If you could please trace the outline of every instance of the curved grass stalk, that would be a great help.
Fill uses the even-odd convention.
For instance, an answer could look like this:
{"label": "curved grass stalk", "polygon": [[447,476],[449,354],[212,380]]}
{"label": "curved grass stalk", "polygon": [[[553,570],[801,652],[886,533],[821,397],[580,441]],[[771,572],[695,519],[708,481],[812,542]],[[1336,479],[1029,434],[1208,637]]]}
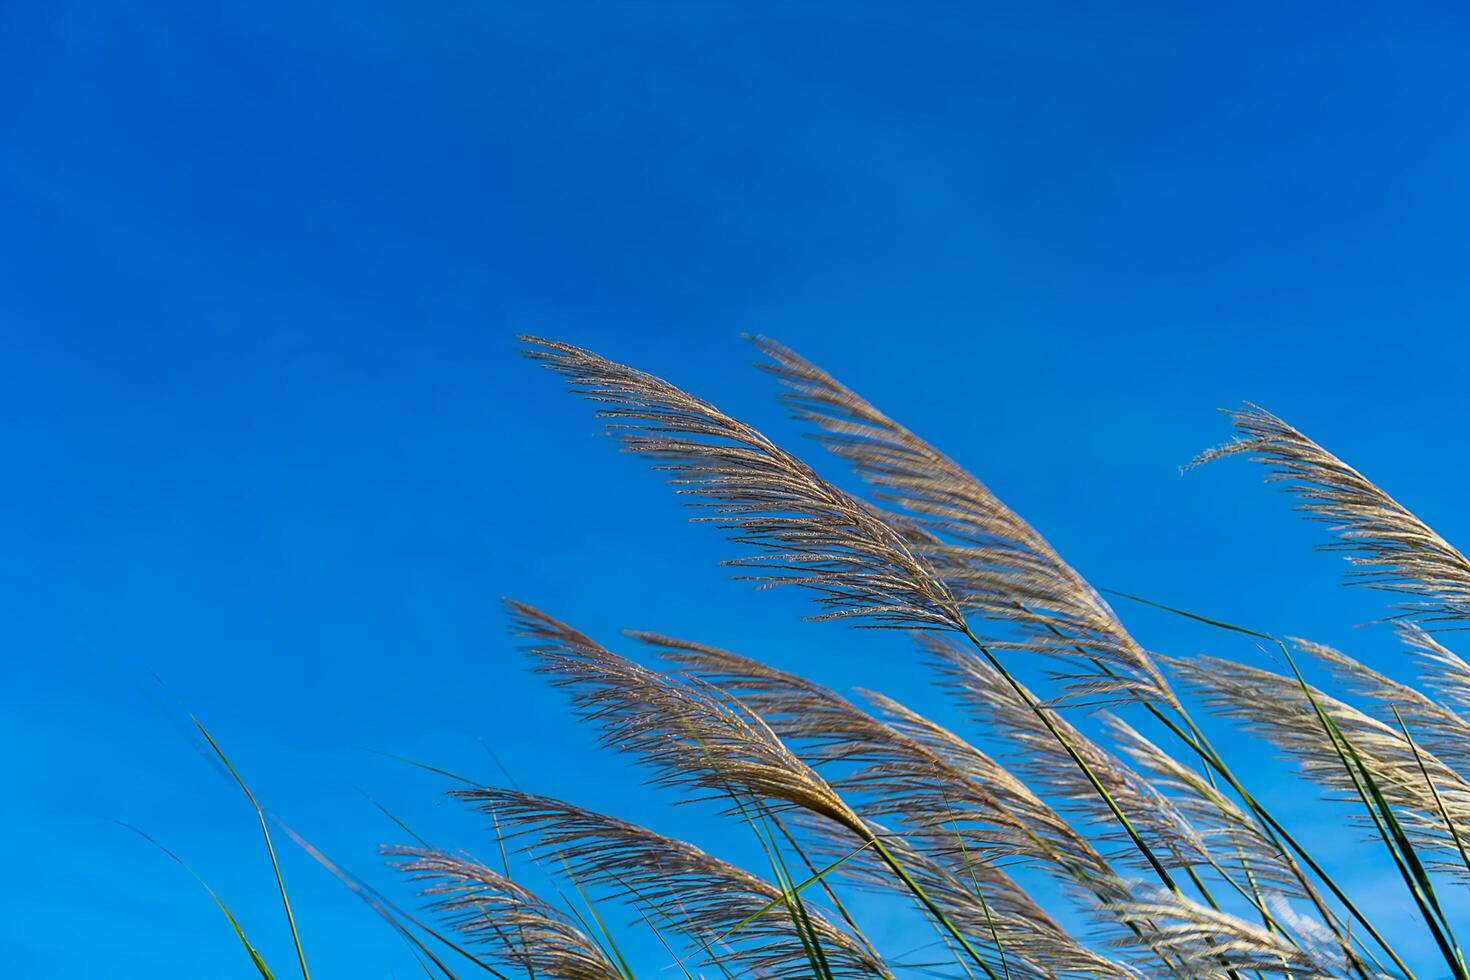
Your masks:
{"label": "curved grass stalk", "polygon": [[1417,745],[1396,705],[1390,705],[1391,709],[1411,749],[1425,779],[1425,783],[1434,799],[1441,817],[1468,872],[1470,872],[1470,858],[1455,822],[1450,816],[1421,756]]}
{"label": "curved grass stalk", "polygon": [[987,646],[966,627],[962,632],[987,661],[1026,703],[1084,775],[1133,843],[1165,886],[1172,892],[1179,894],[1179,888],[1170,873],[1140,834],[1089,764],[1058,728],[1048,713],[1027,689],[1014,678],[999,659],[992,654]]}
{"label": "curved grass stalk", "polygon": [[979,883],[969,852],[964,840],[964,836],[956,825],[954,825],[955,837],[963,857],[965,870],[969,876],[976,897],[980,902],[993,941],[1000,956],[1001,964],[1007,980],[1011,980],[1011,975],[1002,943],[989,907]]}
{"label": "curved grass stalk", "polygon": [[137,834],[183,868],[209,895],[226,918],[238,940],[246,952],[252,964],[264,980],[274,980],[273,974],[258,951],[247,938],[241,926],[231,911],[214,889],[196,872],[174,852],[139,828],[124,823],[120,824]]}
{"label": "curved grass stalk", "polygon": [[303,980],[311,980],[309,974],[293,912],[267,823],[264,810],[220,747],[204,727],[197,717],[191,716],[191,720],[245,796],[254,810],[258,819],[297,956]]}
{"label": "curved grass stalk", "polygon": [[886,864],[933,917],[965,951],[991,980],[999,980],[994,971],[944,911],[925,891],[877,836],[873,836],[872,841],[875,850]]}

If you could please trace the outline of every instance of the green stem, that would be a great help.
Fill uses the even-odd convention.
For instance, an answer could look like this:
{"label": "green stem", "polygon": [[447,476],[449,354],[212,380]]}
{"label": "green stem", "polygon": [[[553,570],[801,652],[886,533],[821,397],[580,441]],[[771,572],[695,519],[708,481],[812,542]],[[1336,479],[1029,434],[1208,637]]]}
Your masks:
{"label": "green stem", "polygon": [[304,980],[311,980],[285,884],[263,809],[221,748],[204,727],[197,717],[191,716],[191,720],[242,791],[257,814],[289,928]]}
{"label": "green stem", "polygon": [[1436,803],[1437,808],[1468,871],[1470,871],[1470,857],[1454,823],[1450,818],[1442,799],[1431,777],[1415,743],[1396,705],[1389,705],[1408,743],[1428,787]]}
{"label": "green stem", "polygon": [[1025,687],[1018,682],[982,642],[965,626],[963,630],[964,634],[989,663],[1011,686],[1055,738],[1083,773],[1132,841],[1163,883],[1175,894],[1181,894],[1177,883],[1140,835],[1087,762],[1055,725],[1048,713]]}
{"label": "green stem", "polygon": [[905,885],[944,929],[959,943],[966,952],[982,969],[991,980],[1001,980],[938,905],[933,902],[918,883],[913,879],[881,841],[874,835],[871,842],[878,854],[894,873],[898,875]]}

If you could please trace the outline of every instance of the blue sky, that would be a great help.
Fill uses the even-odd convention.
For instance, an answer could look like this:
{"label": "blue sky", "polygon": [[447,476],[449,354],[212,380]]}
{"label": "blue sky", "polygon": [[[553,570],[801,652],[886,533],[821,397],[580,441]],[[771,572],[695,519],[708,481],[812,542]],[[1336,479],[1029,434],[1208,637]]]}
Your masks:
{"label": "blue sky", "polygon": [[[671,378],[785,439],[794,438],[740,333],[761,331],[797,348],[973,468],[1097,583],[1342,646],[1389,671],[1404,672],[1390,637],[1354,626],[1382,613],[1381,597],[1340,588],[1340,559],[1310,550],[1322,537],[1241,462],[1179,476],[1176,466],[1228,434],[1215,408],[1250,398],[1283,415],[1385,485],[1452,540],[1465,540],[1465,312],[1470,309],[1466,17],[1450,6],[937,4],[86,3],[63,0],[0,9],[0,399],[10,477],[0,484],[6,683],[0,685],[7,962],[16,976],[249,977],[220,915],[185,874],[114,821],[139,825],[187,858],[229,901],[269,960],[289,974],[289,944],[246,804],[192,749],[153,673],[210,726],[268,806],[342,863],[382,881],[373,847],[403,837],[362,795],[366,792],[436,841],[489,852],[488,830],[441,799],[442,781],[364,750],[388,751],[498,780],[493,754],[519,784],[709,840],[719,825],[641,786],[638,772],[596,750],[505,637],[499,597],[513,594],[612,641],[621,627],[650,628],[733,647],[843,686],[879,687],[948,718],[900,637],[805,622],[802,596],[751,592],[716,566],[731,548],[684,516],[655,478],[596,435],[587,411],[514,353],[520,331],[565,338]],[[284,858],[314,972],[323,977],[412,976],[413,962],[371,913],[289,845]],[[1387,869],[1350,865],[1350,837],[1320,828],[1305,796],[1292,810],[1392,923],[1408,913]],[[1141,640],[1165,652],[1259,656],[1242,644],[1139,609],[1125,611]],[[1266,750],[1239,744],[1264,786],[1281,782]]]}

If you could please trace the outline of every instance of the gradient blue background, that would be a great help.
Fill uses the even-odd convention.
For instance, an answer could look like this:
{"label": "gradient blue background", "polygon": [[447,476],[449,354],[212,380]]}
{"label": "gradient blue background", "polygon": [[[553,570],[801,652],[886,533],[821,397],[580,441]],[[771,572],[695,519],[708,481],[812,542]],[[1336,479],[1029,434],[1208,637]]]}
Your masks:
{"label": "gradient blue background", "polygon": [[[622,760],[597,752],[504,636],[499,596],[527,599],[611,641],[620,627],[654,628],[758,654],[835,684],[877,686],[949,719],[901,637],[800,622],[806,599],[732,584],[715,562],[732,553],[709,528],[690,527],[658,480],[597,436],[586,410],[514,354],[518,331],[566,338],[672,378],[784,438],[792,435],[739,333],[762,331],[798,348],[975,469],[1095,581],[1274,630],[1336,643],[1401,676],[1406,665],[1382,631],[1353,629],[1383,612],[1381,596],[1340,588],[1340,559],[1310,550],[1323,538],[1241,462],[1180,476],[1174,467],[1228,434],[1214,408],[1251,398],[1280,413],[1375,477],[1453,540],[1466,540],[1465,312],[1470,308],[1466,21],[1455,5],[1237,4],[1207,12],[1177,5],[935,4],[56,3],[0,5],[0,405],[7,476],[0,484],[0,571],[6,668],[0,690],[0,828],[8,847],[2,943],[13,976],[250,977],[219,913],[181,870],[113,821],[136,823],[178,851],[220,890],[283,977],[293,960],[249,809],[184,739],[154,671],[213,729],[267,805],[344,864],[382,881],[372,847],[402,836],[358,791],[363,789],[436,841],[491,852],[486,828],[440,800],[443,781],[363,750],[384,750],[498,780],[488,747],[520,784],[719,843],[707,815],[673,807]],[[411,976],[416,969],[397,938],[311,861],[285,844],[284,862],[316,976]],[[1388,868],[1351,864],[1353,835],[1323,828],[1306,793],[1285,804],[1307,836],[1407,936],[1408,903]],[[1136,608],[1122,612],[1155,649],[1261,657],[1241,642]],[[1284,785],[1266,749],[1235,743],[1261,786]],[[1434,976],[1427,946],[1402,940]]]}

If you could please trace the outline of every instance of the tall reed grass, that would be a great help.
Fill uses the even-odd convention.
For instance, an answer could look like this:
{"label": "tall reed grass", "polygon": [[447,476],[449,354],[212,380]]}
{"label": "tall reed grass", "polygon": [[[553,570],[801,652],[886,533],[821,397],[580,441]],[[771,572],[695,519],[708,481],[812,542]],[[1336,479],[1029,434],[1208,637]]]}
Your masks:
{"label": "tall reed grass", "polygon": [[[1441,893],[1470,879],[1470,666],[1440,641],[1470,618],[1470,560],[1354,469],[1277,417],[1251,406],[1231,415],[1239,437],[1195,461],[1240,455],[1262,462],[1309,516],[1327,523],[1356,583],[1388,592],[1395,606],[1391,624],[1423,674],[1421,691],[1319,644],[1276,637],[1186,611],[1161,609],[1252,638],[1279,657],[1279,672],[1214,657],[1163,657],[1137,642],[1106,599],[975,476],[795,352],[763,338],[754,341],[788,408],[869,491],[854,496],[758,431],[666,381],[565,343],[525,337],[527,355],[589,401],[626,450],[648,459],[685,501],[733,542],[729,565],[760,587],[797,586],[814,601],[814,617],[895,630],[980,731],[1008,747],[1001,758],[877,691],[846,696],[753,658],[684,639],[631,632],[632,658],[531,606],[511,600],[507,612],[533,666],[610,749],[637,760],[657,783],[711,804],[758,843],[764,866],[738,867],[691,844],[571,803],[502,787],[466,785],[451,795],[482,813],[504,859],[497,868],[425,845],[387,848],[388,860],[423,889],[433,926],[327,863],[409,939],[427,973],[611,980],[635,975],[617,940],[629,918],[655,931],[670,970],[687,977],[1356,977],[1413,975],[1391,935],[1312,851],[1322,836],[1295,834],[1243,770],[1206,738],[1200,714],[1265,740],[1295,763],[1302,782],[1335,800],[1366,861],[1386,864],[1439,960],[1424,976],[1470,977]],[[933,941],[920,960],[878,951],[850,897],[871,890],[894,892]],[[513,879],[506,851],[522,851],[579,898],[563,903]],[[1014,671],[1039,657],[1051,667],[1046,690],[1028,688]],[[1309,684],[1298,667],[1304,657],[1326,670],[1336,694]]]}

